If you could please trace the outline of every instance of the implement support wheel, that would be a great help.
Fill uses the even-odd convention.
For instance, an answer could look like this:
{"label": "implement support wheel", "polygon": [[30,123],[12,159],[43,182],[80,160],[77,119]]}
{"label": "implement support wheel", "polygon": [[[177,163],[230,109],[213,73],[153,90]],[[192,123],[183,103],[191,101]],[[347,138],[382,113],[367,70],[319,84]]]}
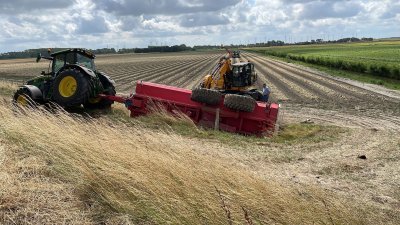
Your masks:
{"label": "implement support wheel", "polygon": [[226,96],[225,94],[224,105],[224,106],[228,108],[233,110],[237,110],[247,112],[253,112],[254,109],[256,104],[256,100],[253,98],[249,96],[244,95],[228,94]]}
{"label": "implement support wheel", "polygon": [[203,88],[197,88],[193,90],[192,91],[191,99],[194,101],[207,104],[210,105],[218,105],[220,102],[222,95],[220,92],[215,90]]}

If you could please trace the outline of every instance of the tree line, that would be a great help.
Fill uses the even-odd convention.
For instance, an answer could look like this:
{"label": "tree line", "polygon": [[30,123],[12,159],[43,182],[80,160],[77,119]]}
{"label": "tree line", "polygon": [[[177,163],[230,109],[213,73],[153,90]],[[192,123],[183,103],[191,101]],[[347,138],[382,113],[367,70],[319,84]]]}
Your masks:
{"label": "tree line", "polygon": [[[290,45],[306,45],[328,43],[339,43],[356,42],[373,41],[373,38],[362,38],[360,39],[353,37],[349,38],[343,38],[338,40],[334,40],[324,41],[323,39],[319,39],[303,42],[299,42],[291,44],[286,43],[280,40],[274,40],[266,42],[249,44],[232,44],[228,46],[218,45],[197,45],[193,47],[187,46],[185,44],[169,46],[149,46],[145,48],[124,48],[116,50],[115,48],[110,48],[90,49],[95,55],[102,54],[113,54],[136,53],[141,53],[164,52],[174,52],[191,51],[207,49],[222,49],[225,47],[235,48],[254,47],[268,47]],[[12,52],[0,53],[0,59],[34,58],[40,53],[47,56],[48,48],[40,48],[38,49],[30,49],[22,51],[16,51]],[[51,52],[55,52],[67,49],[68,48],[53,48]]]}
{"label": "tree line", "polygon": [[[163,52],[170,52],[193,51],[196,49],[195,48],[189,47],[183,44],[179,45],[167,46],[149,46],[146,48],[124,48],[117,50],[113,48],[89,49],[96,55],[105,54],[113,54],[136,53],[140,53]],[[48,48],[40,48],[38,49],[29,49],[22,51],[16,51],[12,52],[0,53],[0,59],[8,59],[29,58],[36,58],[39,52],[43,55],[48,55]],[[67,49],[69,48],[52,48],[50,52],[55,52]]]}
{"label": "tree line", "polygon": [[182,45],[164,46],[149,46],[146,48],[125,48],[119,49],[117,53],[119,54],[128,53],[143,53],[162,52],[175,52],[190,51],[194,51],[195,49],[191,47],[186,46],[185,44],[180,44]]}

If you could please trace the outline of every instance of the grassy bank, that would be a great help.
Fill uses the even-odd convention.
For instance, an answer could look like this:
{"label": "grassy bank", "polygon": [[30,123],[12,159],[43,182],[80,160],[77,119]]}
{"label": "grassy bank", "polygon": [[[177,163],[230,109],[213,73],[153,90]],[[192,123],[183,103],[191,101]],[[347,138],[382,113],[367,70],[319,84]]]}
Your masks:
{"label": "grassy bank", "polygon": [[[231,157],[220,152],[221,156],[216,157],[216,144],[204,149],[204,143],[171,133],[149,129],[137,123],[128,129],[126,125],[105,119],[89,119],[71,115],[61,111],[55,114],[40,110],[15,110],[3,102],[0,106],[0,137],[4,162],[1,166],[2,175],[7,177],[6,182],[2,182],[0,217],[1,223],[22,223],[26,221],[37,224],[84,221],[81,223],[113,223],[159,224],[163,223],[184,224],[202,223],[213,224],[223,224],[244,223],[249,220],[255,223],[280,223],[298,224],[310,221],[317,223],[328,223],[332,220],[340,224],[362,224],[362,216],[353,214],[343,201],[333,194],[311,186],[301,190],[312,196],[311,198],[299,195],[298,190],[274,180],[265,180],[233,161],[225,160]],[[44,202],[53,206],[48,208]]]}

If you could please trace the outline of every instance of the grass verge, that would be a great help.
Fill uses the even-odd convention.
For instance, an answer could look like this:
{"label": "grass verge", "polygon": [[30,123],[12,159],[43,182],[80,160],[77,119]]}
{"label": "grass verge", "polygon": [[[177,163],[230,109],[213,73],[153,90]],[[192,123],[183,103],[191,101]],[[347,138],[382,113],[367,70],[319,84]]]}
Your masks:
{"label": "grass verge", "polygon": [[[5,224],[30,222],[36,224],[51,224],[63,221],[77,221],[79,217],[70,218],[61,208],[67,202],[81,201],[66,209],[75,209],[71,215],[86,215],[85,223],[134,224],[192,224],[196,223],[211,224],[234,224],[239,223],[272,224],[364,224],[364,210],[359,207],[356,214],[347,202],[334,194],[312,186],[299,189],[275,180],[265,180],[260,176],[241,166],[227,155],[223,157],[215,157],[216,152],[223,155],[216,144],[201,142],[183,135],[189,125],[185,121],[176,123],[175,118],[168,117],[162,121],[172,127],[171,131],[151,127],[158,124],[146,124],[145,117],[128,124],[105,118],[92,119],[64,112],[50,113],[44,110],[15,109],[4,100],[0,105],[0,140],[9,163],[1,165],[2,173],[9,177],[9,181],[2,184],[0,208],[0,222]],[[26,184],[27,178],[14,176],[10,168],[15,168],[15,174],[19,174],[18,169],[23,161],[29,165],[30,160],[41,166],[31,168],[32,177],[40,177],[43,182],[65,185],[72,195],[67,199],[64,192],[59,192],[59,202],[50,200],[43,192]],[[44,202],[53,202],[61,211],[48,213],[44,204],[33,206],[28,199],[32,195]],[[24,190],[15,196],[15,188],[24,182]],[[318,129],[303,128],[312,136]],[[229,136],[235,140],[240,136]],[[183,133],[177,135],[174,129]],[[56,190],[49,187],[49,192]]]}

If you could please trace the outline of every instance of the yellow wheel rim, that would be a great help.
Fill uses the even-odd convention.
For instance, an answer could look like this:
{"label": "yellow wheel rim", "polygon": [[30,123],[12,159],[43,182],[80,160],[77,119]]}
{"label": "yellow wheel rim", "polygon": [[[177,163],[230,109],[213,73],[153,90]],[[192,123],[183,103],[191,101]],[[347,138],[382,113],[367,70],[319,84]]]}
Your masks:
{"label": "yellow wheel rim", "polygon": [[28,105],[28,101],[26,97],[23,95],[19,95],[17,98],[17,103],[23,106],[27,106]]}
{"label": "yellow wheel rim", "polygon": [[61,81],[59,85],[59,91],[60,95],[66,98],[73,96],[75,94],[77,87],[77,82],[75,78],[71,76],[65,76]]}

